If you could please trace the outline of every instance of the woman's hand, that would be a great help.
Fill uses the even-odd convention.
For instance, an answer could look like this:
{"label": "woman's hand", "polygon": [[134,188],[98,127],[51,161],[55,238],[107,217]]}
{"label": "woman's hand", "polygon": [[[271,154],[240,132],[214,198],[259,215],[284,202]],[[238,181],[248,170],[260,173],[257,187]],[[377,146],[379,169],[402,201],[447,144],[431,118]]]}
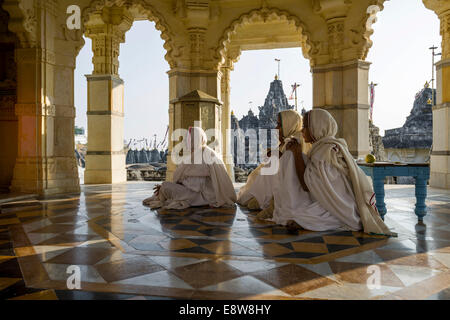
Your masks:
{"label": "woman's hand", "polygon": [[295,154],[301,154],[302,152],[302,146],[296,139],[292,139],[291,142],[290,140],[286,146],[286,150],[292,151]]}
{"label": "woman's hand", "polygon": [[158,196],[161,188],[161,185],[157,185],[152,189],[154,190],[154,194],[157,196]]}

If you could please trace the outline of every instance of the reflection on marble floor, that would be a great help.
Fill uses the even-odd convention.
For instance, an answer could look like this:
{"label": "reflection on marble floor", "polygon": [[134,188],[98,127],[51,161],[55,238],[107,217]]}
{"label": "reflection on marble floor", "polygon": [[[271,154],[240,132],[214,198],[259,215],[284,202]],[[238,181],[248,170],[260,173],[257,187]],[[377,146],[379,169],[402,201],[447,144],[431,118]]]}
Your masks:
{"label": "reflection on marble floor", "polygon": [[[387,224],[400,234],[398,238],[370,236],[357,232],[314,232],[302,231],[297,234],[289,234],[284,227],[257,221],[252,213],[240,208],[232,209],[197,208],[180,211],[152,211],[140,203],[152,191],[153,183],[131,183],[111,186],[84,186],[81,194],[40,201],[26,200],[0,206],[0,299],[16,298],[21,299],[228,299],[450,299],[450,191],[429,189],[427,203],[430,210],[423,223],[418,223],[414,211],[414,188],[407,186],[386,186]],[[68,267],[73,265],[79,266],[81,278],[81,291],[67,291]],[[367,286],[373,265],[377,266],[381,276],[379,286]]]}

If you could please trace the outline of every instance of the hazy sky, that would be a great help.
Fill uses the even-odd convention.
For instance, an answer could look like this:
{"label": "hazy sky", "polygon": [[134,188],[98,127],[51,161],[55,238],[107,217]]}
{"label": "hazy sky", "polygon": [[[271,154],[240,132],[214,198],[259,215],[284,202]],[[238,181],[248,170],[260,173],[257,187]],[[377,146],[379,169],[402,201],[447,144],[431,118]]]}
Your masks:
{"label": "hazy sky", "polygon": [[[376,95],[374,111],[374,121],[384,135],[384,130],[402,126],[412,107],[415,95],[431,77],[431,54],[429,49],[433,44],[440,47],[439,20],[433,12],[425,8],[421,0],[393,0],[385,3],[385,9],[377,16],[378,20],[373,26],[375,31],[371,38],[374,43],[367,60],[373,63],[370,70],[369,80],[379,84],[376,88]],[[166,130],[168,122],[168,80],[167,73],[169,66],[164,58],[165,52],[159,33],[151,22],[136,22],[126,36],[126,43],[121,45],[119,76],[125,81],[125,139],[135,139],[150,138],[156,133],[161,140]],[[239,118],[248,112],[251,100],[253,112],[257,112],[257,107],[263,104],[271,82],[277,72],[276,58],[281,59],[281,76],[286,94],[289,98],[292,83],[296,82],[302,85],[299,90],[299,110],[302,102],[307,110],[312,106],[312,79],[308,62],[303,56],[300,48],[287,49],[244,51],[231,76],[231,107]],[[84,75],[92,73],[92,58],[91,41],[86,38],[86,44],[78,56],[75,74],[75,103],[77,111],[76,125],[87,128],[86,117],[86,80]]]}

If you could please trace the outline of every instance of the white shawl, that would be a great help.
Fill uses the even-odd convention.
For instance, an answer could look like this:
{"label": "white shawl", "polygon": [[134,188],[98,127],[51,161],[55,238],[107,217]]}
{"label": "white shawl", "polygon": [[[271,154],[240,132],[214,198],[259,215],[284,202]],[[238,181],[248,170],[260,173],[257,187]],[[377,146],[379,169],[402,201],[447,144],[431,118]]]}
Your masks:
{"label": "white shawl", "polygon": [[[321,109],[314,109],[308,113],[308,125],[309,131],[314,143],[308,155],[311,163],[307,166],[305,174],[305,181],[308,186],[312,184],[312,179],[316,178],[320,176],[315,165],[322,161],[333,166],[339,171],[348,176],[351,182],[354,195],[361,221],[365,232],[371,234],[379,234],[393,236],[398,235],[390,231],[381,218],[375,206],[373,186],[370,179],[357,164],[348,150],[345,140],[335,138],[338,128],[337,124],[331,114],[325,110]],[[333,193],[333,186],[324,183],[323,187],[329,195]],[[321,203],[322,206],[326,208],[335,206],[337,204],[331,203]],[[310,190],[313,197],[319,201],[324,198],[319,195],[314,195],[313,190]],[[339,208],[335,208],[334,212],[339,212]]]}
{"label": "white shawl", "polygon": [[207,166],[214,190],[215,196],[215,202],[208,204],[214,207],[233,206],[236,201],[236,195],[233,184],[226,170],[224,163],[218,154],[213,150],[207,146],[207,138],[205,132],[200,127],[190,127],[186,142],[186,146],[189,154],[183,158],[183,163],[178,166],[174,173],[173,180],[174,183],[180,183],[184,177],[189,176],[204,175],[199,172],[202,172],[203,166]]}
{"label": "white shawl", "polygon": [[[259,197],[254,193],[261,192],[261,186],[256,186],[253,188],[254,184],[258,179],[263,169],[271,166],[272,157],[277,157],[274,152],[279,151],[283,153],[286,151],[286,146],[290,141],[295,140],[302,145],[303,151],[305,153],[309,150],[310,146],[305,143],[301,133],[302,125],[302,118],[300,114],[293,110],[286,110],[279,113],[281,121],[281,134],[284,142],[278,146],[278,150],[274,150],[271,157],[265,161],[264,161],[248,176],[246,184],[241,188],[238,194],[238,203],[245,206],[247,205],[249,198],[248,193],[250,193],[256,198],[260,198],[258,202],[262,199],[272,198],[272,194],[269,198],[267,195]],[[266,187],[272,192],[271,185]],[[258,203],[263,207],[264,207],[264,203]]]}

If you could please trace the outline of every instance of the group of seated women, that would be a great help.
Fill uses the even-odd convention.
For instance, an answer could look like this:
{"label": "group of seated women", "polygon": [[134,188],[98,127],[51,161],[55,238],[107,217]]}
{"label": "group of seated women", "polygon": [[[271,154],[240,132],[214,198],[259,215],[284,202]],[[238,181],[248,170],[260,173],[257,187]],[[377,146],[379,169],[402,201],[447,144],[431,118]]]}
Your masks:
{"label": "group of seated women", "polygon": [[155,187],[153,197],[144,200],[144,204],[152,208],[183,209],[196,206],[229,207],[237,203],[251,210],[258,210],[257,218],[261,220],[269,220],[286,227],[290,230],[304,229],[314,231],[342,230],[353,231],[362,231],[373,234],[394,235],[380,217],[375,205],[373,188],[370,180],[359,167],[349,151],[345,140],[336,138],[338,127],[336,122],[328,111],[321,109],[314,109],[305,114],[304,120],[298,112],[291,110],[283,111],[278,114],[279,146],[277,150],[268,151],[268,158],[249,175],[246,185],[242,187],[237,195],[220,156],[207,146],[206,133],[199,127],[190,128],[186,139],[188,151],[174,173],[173,182],[167,182]]}

